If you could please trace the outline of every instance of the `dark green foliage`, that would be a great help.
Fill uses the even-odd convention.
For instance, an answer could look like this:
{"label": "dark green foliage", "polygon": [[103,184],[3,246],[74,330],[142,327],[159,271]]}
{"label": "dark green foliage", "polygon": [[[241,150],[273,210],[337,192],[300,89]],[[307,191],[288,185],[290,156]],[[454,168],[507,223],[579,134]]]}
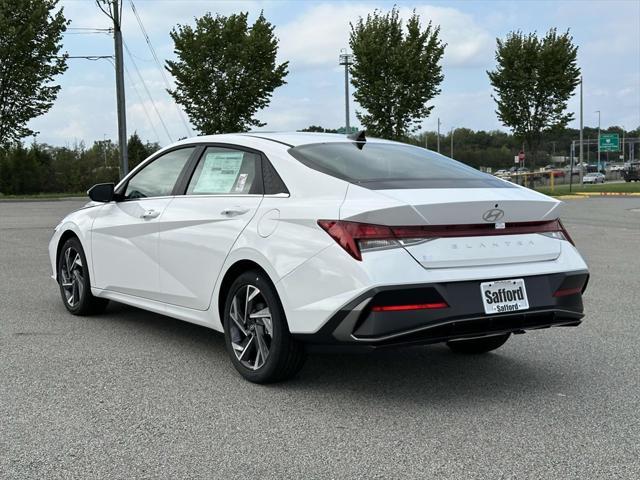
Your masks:
{"label": "dark green foliage", "polygon": [[309,132],[328,133],[338,133],[338,129],[328,129],[320,126],[312,125],[310,126],[305,128],[297,131],[304,132]]}
{"label": "dark green foliage", "polygon": [[441,92],[439,86],[444,78],[440,64],[445,48],[439,37],[440,28],[429,22],[425,30],[421,28],[419,16],[414,13],[407,22],[405,31],[396,6],[389,13],[383,14],[378,11],[368,15],[366,19],[360,18],[356,24],[351,24],[350,45],[354,55],[354,63],[351,69],[352,83],[356,89],[354,97],[367,113],[357,112],[357,116],[365,129],[373,136],[394,139],[400,139],[417,130],[419,122],[429,115],[432,107],[426,103]]}
{"label": "dark green foliage", "polygon": [[[120,178],[119,171],[119,152],[115,144],[109,140],[97,141],[88,149],[82,143],[72,147],[53,147],[48,145],[32,143],[28,148],[20,144],[0,150],[0,195],[26,195],[40,193],[77,193],[84,192],[94,184],[104,182],[118,182]],[[129,155],[138,162],[144,159],[160,148],[157,144],[149,143],[143,144],[135,133],[129,140]]]}
{"label": "dark green foliage", "polygon": [[528,152],[534,161],[542,140],[543,133],[563,129],[573,118],[573,114],[566,112],[567,103],[579,82],[580,69],[577,65],[577,48],[568,32],[558,35],[556,29],[552,29],[542,38],[538,38],[536,33],[526,34],[519,31],[510,33],[505,40],[497,39],[496,61],[497,65],[496,70],[487,72],[495,93],[494,97],[498,108],[496,113],[505,126],[510,127],[515,135],[525,142]]}
{"label": "dark green foliage", "polygon": [[30,120],[48,111],[57,97],[61,86],[51,84],[52,78],[66,70],[66,54],[58,57],[62,44],[62,36],[69,22],[65,19],[62,7],[56,12],[58,0],[0,0],[0,106],[0,146],[8,146],[34,133],[27,125]]}
{"label": "dark green foliage", "polygon": [[159,149],[158,145],[147,142],[145,145],[142,141],[136,131],[129,139],[127,145],[129,164],[130,169],[134,168],[153,153]]}
{"label": "dark green foliage", "polygon": [[247,24],[247,13],[234,14],[227,17],[208,14],[196,20],[195,27],[178,25],[170,34],[174,42],[174,50],[178,59],[174,61],[167,61],[167,69],[175,78],[176,88],[168,91],[176,102],[183,106],[194,126],[203,134],[212,134],[244,131],[265,125],[253,116],[269,104],[272,93],[278,87],[286,83],[284,79],[288,72],[288,62],[276,64],[278,41],[274,34],[274,28],[261,13],[252,27]]}

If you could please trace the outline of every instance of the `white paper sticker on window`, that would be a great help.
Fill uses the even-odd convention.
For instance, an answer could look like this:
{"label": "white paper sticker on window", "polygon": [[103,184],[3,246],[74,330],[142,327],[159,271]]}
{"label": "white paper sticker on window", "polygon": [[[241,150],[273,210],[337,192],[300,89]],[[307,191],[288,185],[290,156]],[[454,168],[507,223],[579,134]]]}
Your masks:
{"label": "white paper sticker on window", "polygon": [[[235,183],[242,164],[244,152],[211,152],[206,154],[204,161],[203,167],[192,193],[230,193]],[[242,185],[246,182],[246,173],[245,178]]]}

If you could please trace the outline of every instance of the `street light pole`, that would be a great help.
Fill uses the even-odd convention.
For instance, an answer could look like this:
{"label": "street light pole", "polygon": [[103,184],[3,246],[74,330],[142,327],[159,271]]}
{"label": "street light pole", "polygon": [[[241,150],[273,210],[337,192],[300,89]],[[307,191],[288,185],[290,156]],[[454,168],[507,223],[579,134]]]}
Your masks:
{"label": "street light pole", "polygon": [[353,55],[346,53],[346,49],[342,49],[339,58],[339,64],[344,65],[345,69],[345,126],[346,134],[351,134],[350,127],[349,100],[349,68],[352,64]]}
{"label": "street light pole", "polygon": [[598,114],[598,136],[597,165],[598,172],[600,172],[601,168],[601,163],[600,165],[601,159],[600,141],[601,131],[601,111],[599,110],[595,112]]}
{"label": "street light pole", "polygon": [[440,153],[440,128],[441,122],[438,116],[437,123],[437,152]]}
{"label": "street light pole", "polygon": [[[584,160],[583,153],[583,80],[581,75],[580,80],[580,138],[579,155],[579,159],[580,183],[583,184],[583,164]],[[571,175],[574,173],[572,171]]]}

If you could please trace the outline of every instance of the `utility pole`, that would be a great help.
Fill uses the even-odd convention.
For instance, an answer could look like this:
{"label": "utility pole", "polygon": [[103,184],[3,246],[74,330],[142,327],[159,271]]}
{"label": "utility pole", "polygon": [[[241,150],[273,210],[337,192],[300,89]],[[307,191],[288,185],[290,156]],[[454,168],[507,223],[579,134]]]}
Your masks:
{"label": "utility pole", "polygon": [[347,135],[351,133],[350,129],[349,98],[349,68],[352,64],[353,54],[346,53],[346,49],[342,49],[339,58],[339,64],[344,65],[345,69],[345,129]]}
{"label": "utility pole", "polygon": [[580,183],[583,184],[583,169],[584,165],[583,164],[584,160],[583,153],[583,80],[581,75],[580,80],[580,139],[579,154],[579,158],[580,170],[579,168],[580,176]]}
{"label": "utility pole", "polygon": [[437,119],[437,152],[440,153],[440,128],[441,122],[439,116]]}
{"label": "utility pole", "polygon": [[[569,190],[570,194],[572,191],[573,177],[575,150],[575,140],[572,140],[570,152],[570,167],[569,176],[570,176]],[[551,173],[552,177],[553,175],[553,170]]]}
{"label": "utility pole", "polygon": [[120,171],[121,177],[127,176],[129,170],[128,165],[127,139],[126,126],[126,117],[125,94],[122,40],[121,22],[122,16],[122,4],[117,0],[96,0],[97,6],[113,21],[115,60],[116,82],[116,91],[118,126],[118,139],[120,154]]}
{"label": "utility pole", "polygon": [[601,169],[601,154],[600,147],[601,125],[601,111],[599,110],[595,112],[598,114],[598,140],[597,138],[598,143],[597,148],[598,148],[597,153],[597,169],[599,173]]}
{"label": "utility pole", "polygon": [[103,134],[103,141],[102,146],[104,158],[105,167],[107,167],[107,152],[106,141],[107,133]]}
{"label": "utility pole", "polygon": [[453,158],[453,140],[455,128],[452,128],[450,132],[450,157]]}

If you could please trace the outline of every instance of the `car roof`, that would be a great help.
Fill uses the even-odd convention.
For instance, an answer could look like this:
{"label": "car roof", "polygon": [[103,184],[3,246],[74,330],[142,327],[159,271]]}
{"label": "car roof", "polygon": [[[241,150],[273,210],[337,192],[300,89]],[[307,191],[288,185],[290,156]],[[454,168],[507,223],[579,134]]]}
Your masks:
{"label": "car roof", "polygon": [[[352,141],[346,135],[342,134],[307,132],[276,132],[255,131],[251,132],[227,134],[208,135],[189,138],[183,140],[178,143],[210,143],[223,142],[236,143],[241,142],[243,138],[259,139],[267,142],[278,143],[290,147],[318,143],[330,143]],[[382,139],[369,137],[366,141],[374,141],[377,143],[397,143]]]}

